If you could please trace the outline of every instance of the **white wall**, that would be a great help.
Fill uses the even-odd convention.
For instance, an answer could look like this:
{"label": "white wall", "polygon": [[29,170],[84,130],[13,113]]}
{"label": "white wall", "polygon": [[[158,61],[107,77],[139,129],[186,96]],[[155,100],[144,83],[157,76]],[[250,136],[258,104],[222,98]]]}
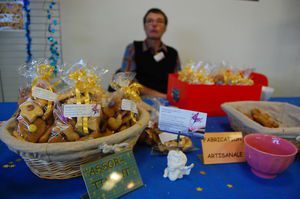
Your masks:
{"label": "white wall", "polygon": [[255,67],[257,71],[267,75],[271,86],[275,88],[275,96],[300,96],[300,0],[261,0],[257,2],[233,0],[154,0],[150,1],[142,0],[129,0],[123,1],[119,0],[61,0],[62,9],[63,51],[64,61],[70,63],[82,57],[92,64],[109,67],[111,70],[109,75],[104,80],[104,85],[107,85],[113,72],[120,67],[124,50],[127,44],[134,40],[143,40],[145,36],[143,30],[142,18],[146,11],[153,7],[158,7],[165,11],[169,18],[169,27],[162,41],[178,49],[183,64],[189,59],[217,62],[225,60],[236,66]]}

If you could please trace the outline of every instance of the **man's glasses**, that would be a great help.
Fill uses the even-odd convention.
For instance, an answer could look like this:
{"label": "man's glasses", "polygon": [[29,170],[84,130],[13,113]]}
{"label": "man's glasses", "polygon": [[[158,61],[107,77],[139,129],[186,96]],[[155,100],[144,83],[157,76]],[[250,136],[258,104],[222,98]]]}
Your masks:
{"label": "man's glasses", "polygon": [[165,21],[162,19],[155,20],[153,19],[147,19],[146,22],[146,24],[155,24],[155,23],[160,25],[165,24]]}

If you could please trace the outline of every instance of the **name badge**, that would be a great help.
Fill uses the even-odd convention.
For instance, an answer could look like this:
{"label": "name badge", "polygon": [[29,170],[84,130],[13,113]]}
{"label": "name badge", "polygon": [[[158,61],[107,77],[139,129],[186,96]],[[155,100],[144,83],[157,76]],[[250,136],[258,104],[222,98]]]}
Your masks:
{"label": "name badge", "polygon": [[165,58],[165,56],[163,52],[160,52],[155,55],[154,56],[155,61],[158,62]]}

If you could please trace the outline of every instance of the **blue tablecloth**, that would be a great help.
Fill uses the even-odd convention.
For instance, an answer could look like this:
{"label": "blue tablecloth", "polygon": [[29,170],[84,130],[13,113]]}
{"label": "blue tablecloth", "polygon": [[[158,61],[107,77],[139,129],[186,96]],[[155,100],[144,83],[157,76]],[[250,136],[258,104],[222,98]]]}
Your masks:
{"label": "blue tablecloth", "polygon": [[[276,178],[271,180],[261,179],[252,174],[247,163],[241,163],[210,165],[204,165],[200,160],[198,156],[201,154],[201,150],[187,153],[188,160],[188,164],[194,163],[195,165],[190,174],[182,179],[172,182],[162,176],[167,163],[166,156],[153,156],[149,147],[141,145],[137,145],[134,150],[135,157],[144,183],[143,187],[122,197],[125,198],[192,198],[219,199],[223,198],[230,199],[236,198],[251,199],[296,199],[300,198],[300,160],[299,155],[293,164],[283,173]],[[41,179],[34,175],[23,161],[19,161],[19,156],[9,150],[4,143],[0,141],[0,198],[8,198],[12,199],[17,198],[26,198],[30,199],[41,198],[48,199],[59,198],[64,199],[73,198],[78,198],[87,191],[82,177],[66,180],[51,180]],[[207,132],[217,132],[232,131],[230,126],[226,117],[209,117],[207,121]],[[16,109],[16,103],[0,103],[0,120],[6,120],[13,114]],[[291,103],[300,106],[300,98],[273,98],[272,101],[282,101]],[[15,164],[15,168],[3,168],[3,165],[7,164],[12,161]],[[194,140],[195,145],[199,145],[200,140]],[[205,176],[199,173],[204,170]],[[202,191],[197,191],[197,188],[202,188]]]}

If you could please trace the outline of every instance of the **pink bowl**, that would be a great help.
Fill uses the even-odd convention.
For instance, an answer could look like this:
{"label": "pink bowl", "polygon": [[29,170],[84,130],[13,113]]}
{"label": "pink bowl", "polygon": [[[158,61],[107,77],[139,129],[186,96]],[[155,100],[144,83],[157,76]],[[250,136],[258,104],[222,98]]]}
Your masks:
{"label": "pink bowl", "polygon": [[276,177],[280,173],[284,171],[294,160],[298,150],[293,144],[286,140],[276,136],[267,134],[249,134],[244,137],[245,149],[245,156],[248,163],[251,167],[251,171],[256,175],[262,178],[271,179]]}

